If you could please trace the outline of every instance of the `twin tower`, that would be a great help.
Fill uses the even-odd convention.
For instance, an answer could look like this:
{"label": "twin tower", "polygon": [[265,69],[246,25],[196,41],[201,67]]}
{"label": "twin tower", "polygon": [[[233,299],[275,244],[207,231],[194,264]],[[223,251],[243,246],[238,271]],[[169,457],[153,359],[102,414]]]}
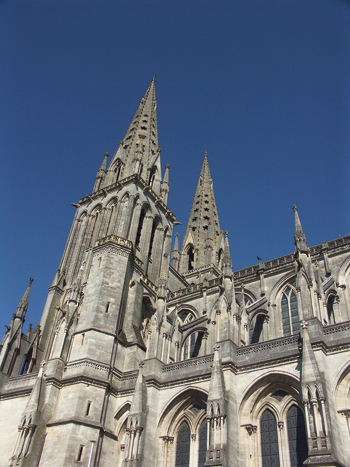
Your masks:
{"label": "twin tower", "polygon": [[340,467],[350,459],[349,438],[350,397],[349,305],[350,237],[309,248],[295,207],[295,253],[233,273],[228,236],[220,227],[207,155],[205,154],[181,250],[176,236],[173,252],[171,248],[175,216],[167,205],[169,190],[169,165],[162,176],[158,138],[155,82],[153,78],[141,101],[129,128],[108,166],[106,153],[91,192],[77,202],[75,216],[61,262],[51,285],[40,323],[24,335],[23,330],[32,279],[1,342],[0,349],[0,465],[40,467],[84,466],[89,467],[173,467],[236,466],[251,467],[321,465]]}

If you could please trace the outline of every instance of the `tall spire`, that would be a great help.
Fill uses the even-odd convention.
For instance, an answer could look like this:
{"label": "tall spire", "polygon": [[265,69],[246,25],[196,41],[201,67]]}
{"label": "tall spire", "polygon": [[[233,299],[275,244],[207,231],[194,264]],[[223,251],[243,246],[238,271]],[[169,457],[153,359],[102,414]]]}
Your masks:
{"label": "tall spire", "polygon": [[307,243],[305,233],[303,232],[298,212],[298,207],[295,205],[293,205],[293,210],[295,214],[295,224],[294,243],[297,251],[305,253],[307,253]]}
{"label": "tall spire", "polygon": [[155,86],[155,80],[154,76],[142,99],[131,123],[122,142],[124,165],[122,177],[124,178],[135,173],[139,173],[142,178],[148,183],[152,175],[152,168],[155,168],[157,173],[155,177],[158,185],[156,192],[160,190],[161,175],[160,158],[160,150],[158,144],[157,113],[157,106]]}
{"label": "tall spire", "polygon": [[194,262],[193,267],[196,268],[208,265],[216,262],[216,254],[219,248],[219,242],[221,238],[220,232],[221,232],[213,188],[213,184],[210,172],[207,153],[205,152],[200,174],[185,235],[182,247],[182,255],[181,272],[185,272],[188,270],[186,256],[190,243],[194,248]]}
{"label": "tall spire", "polygon": [[28,287],[27,288],[23,296],[18,305],[16,313],[16,316],[19,317],[23,318],[24,317],[28,307],[28,302],[31,285],[34,279],[30,278]]}

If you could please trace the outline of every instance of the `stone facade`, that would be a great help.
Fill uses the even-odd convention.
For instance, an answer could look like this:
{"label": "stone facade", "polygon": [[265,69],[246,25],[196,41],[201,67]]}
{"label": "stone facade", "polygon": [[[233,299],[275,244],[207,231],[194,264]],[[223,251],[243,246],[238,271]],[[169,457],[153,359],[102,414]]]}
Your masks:
{"label": "stone facade", "polygon": [[62,259],[50,288],[40,323],[24,336],[22,328],[28,304],[31,281],[1,342],[0,349],[0,466],[61,467],[84,465],[89,467],[184,466],[293,467],[303,465],[322,466],[350,466],[350,235],[309,248],[295,205],[295,252],[233,273],[228,234],[220,228],[207,154],[204,159],[181,250],[176,236],[173,252],[170,247],[176,218],[167,205],[169,186],[169,165],[162,179],[158,142],[155,83],[152,79],[126,134],[107,168],[107,153],[97,174],[92,194],[80,199]]}

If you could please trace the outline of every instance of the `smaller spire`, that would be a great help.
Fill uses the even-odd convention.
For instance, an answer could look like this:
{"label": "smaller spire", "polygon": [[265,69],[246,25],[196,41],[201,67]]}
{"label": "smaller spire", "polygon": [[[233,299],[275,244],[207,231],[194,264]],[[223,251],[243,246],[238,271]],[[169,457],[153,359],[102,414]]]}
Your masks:
{"label": "smaller spire", "polygon": [[18,305],[16,313],[16,316],[24,318],[22,317],[24,317],[28,307],[28,302],[31,285],[34,279],[30,278],[28,287],[27,288],[23,296]]}
{"label": "smaller spire", "polygon": [[303,231],[300,220],[298,212],[298,207],[295,205],[293,205],[293,210],[295,214],[295,224],[294,243],[297,251],[303,253],[307,253],[308,250],[307,245],[306,237],[304,232]]}

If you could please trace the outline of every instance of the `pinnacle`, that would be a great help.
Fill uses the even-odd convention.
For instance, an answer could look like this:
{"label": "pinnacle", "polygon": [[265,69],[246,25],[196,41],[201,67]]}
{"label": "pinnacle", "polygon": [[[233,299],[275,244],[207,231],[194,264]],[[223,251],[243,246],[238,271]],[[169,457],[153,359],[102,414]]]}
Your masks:
{"label": "pinnacle", "polygon": [[28,302],[31,285],[34,280],[35,279],[30,278],[28,287],[27,288],[23,296],[18,305],[16,314],[19,315],[24,316],[24,315],[26,312],[28,306]]}
{"label": "pinnacle", "polygon": [[299,216],[298,211],[298,205],[297,207],[294,203],[293,208],[292,208],[295,214],[295,232],[303,232]]}

